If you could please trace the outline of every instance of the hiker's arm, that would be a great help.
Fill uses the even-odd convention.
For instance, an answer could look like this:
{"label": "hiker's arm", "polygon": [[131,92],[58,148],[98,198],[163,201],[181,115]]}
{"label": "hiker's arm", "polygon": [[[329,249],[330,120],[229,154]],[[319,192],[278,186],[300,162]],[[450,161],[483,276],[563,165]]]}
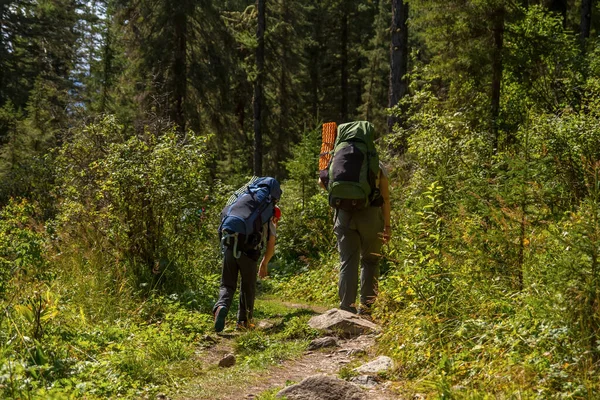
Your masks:
{"label": "hiker's arm", "polygon": [[327,184],[329,179],[328,174],[328,170],[326,169],[319,171],[319,176],[318,183],[321,188],[325,190],[327,190]]}
{"label": "hiker's arm", "polygon": [[275,247],[276,237],[275,235],[271,235],[268,239],[264,256],[260,264],[259,271],[258,273],[260,278],[265,278],[268,274],[268,264],[270,260],[274,254]]}
{"label": "hiker's arm", "polygon": [[383,200],[382,209],[384,223],[383,242],[386,243],[388,242],[391,236],[391,209],[389,187],[389,182],[387,177],[385,174],[381,174],[380,183],[380,189]]}
{"label": "hiker's arm", "polygon": [[321,179],[320,177],[318,180],[318,182],[319,186],[323,189],[326,190],[326,189],[325,185]]}

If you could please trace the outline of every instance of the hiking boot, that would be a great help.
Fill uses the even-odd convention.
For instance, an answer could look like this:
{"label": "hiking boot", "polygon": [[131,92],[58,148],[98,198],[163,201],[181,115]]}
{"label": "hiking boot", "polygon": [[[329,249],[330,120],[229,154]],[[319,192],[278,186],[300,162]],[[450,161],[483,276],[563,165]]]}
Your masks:
{"label": "hiking boot", "polygon": [[339,309],[343,311],[345,311],[349,312],[353,314],[357,314],[357,308],[356,308],[353,303],[351,306],[346,306],[340,305]]}
{"label": "hiking boot", "polygon": [[371,316],[371,306],[366,304],[360,304],[357,311],[357,314],[362,316],[369,317]]}
{"label": "hiking boot", "polygon": [[222,332],[224,328],[225,324],[225,321],[227,313],[227,309],[223,306],[219,306],[215,311],[214,316],[214,328],[217,333]]}
{"label": "hiking boot", "polygon": [[255,326],[253,323],[246,321],[238,321],[236,325],[236,329],[239,330],[251,330],[255,328]]}

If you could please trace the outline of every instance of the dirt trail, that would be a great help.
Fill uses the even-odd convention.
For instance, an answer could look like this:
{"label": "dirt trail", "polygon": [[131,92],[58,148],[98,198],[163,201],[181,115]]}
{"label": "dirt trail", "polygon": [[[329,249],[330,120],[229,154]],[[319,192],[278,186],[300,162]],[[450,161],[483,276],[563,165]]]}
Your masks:
{"label": "dirt trail", "polygon": [[[227,354],[233,352],[233,346],[236,334],[225,334],[219,336],[216,343],[197,355],[198,362],[202,365],[198,374],[198,381],[183,389],[180,394],[172,399],[185,400],[229,400],[254,399],[263,392],[283,387],[291,383],[296,383],[307,377],[317,374],[326,374],[332,376],[338,376],[339,370],[348,364],[356,365],[375,358],[375,339],[373,335],[365,335],[349,339],[338,339],[339,346],[313,351],[307,351],[300,358],[285,361],[282,363],[260,371],[245,370],[241,372],[234,369],[218,368],[218,362]],[[393,394],[385,382],[381,383],[373,388],[366,389],[368,400],[385,400],[398,399],[397,395]],[[317,313],[326,312],[325,308],[282,302],[287,308],[310,309]]]}
{"label": "dirt trail", "polygon": [[[252,399],[257,394],[274,387],[281,387],[287,382],[298,382],[305,378],[313,375],[322,373],[332,376],[337,376],[340,369],[358,356],[352,356],[352,350],[360,350],[365,348],[366,346],[371,347],[374,343],[374,337],[363,336],[352,340],[340,341],[340,347],[337,347],[319,351],[312,352],[308,352],[300,359],[286,362],[277,368],[273,368],[265,378],[265,380],[247,389],[244,397],[224,397],[223,400],[230,400],[243,398]],[[389,391],[387,385],[383,384],[368,390],[368,400],[389,400],[398,398]]]}

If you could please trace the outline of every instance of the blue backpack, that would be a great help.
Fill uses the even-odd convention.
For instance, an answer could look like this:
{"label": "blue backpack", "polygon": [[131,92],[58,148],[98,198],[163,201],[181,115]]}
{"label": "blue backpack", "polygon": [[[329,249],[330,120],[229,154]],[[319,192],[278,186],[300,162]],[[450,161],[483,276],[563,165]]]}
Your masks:
{"label": "blue backpack", "polygon": [[222,212],[220,225],[218,229],[223,249],[233,239],[233,253],[236,258],[241,257],[241,252],[258,248],[261,243],[263,226],[272,217],[274,212],[275,200],[279,200],[282,192],[278,181],[270,177],[253,178],[250,183],[239,189],[229,200]]}

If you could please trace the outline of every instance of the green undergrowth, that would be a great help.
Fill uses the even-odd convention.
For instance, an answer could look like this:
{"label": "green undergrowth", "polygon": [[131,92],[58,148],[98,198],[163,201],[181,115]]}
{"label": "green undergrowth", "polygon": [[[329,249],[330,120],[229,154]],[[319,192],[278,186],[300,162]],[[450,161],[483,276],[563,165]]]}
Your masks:
{"label": "green undergrowth", "polygon": [[456,290],[455,300],[459,301],[460,311],[453,313],[433,313],[425,305],[414,302],[402,310],[386,308],[391,304],[388,291],[384,292],[374,316],[381,321],[384,331],[379,340],[379,349],[393,358],[398,367],[392,379],[402,382],[404,396],[413,396],[418,393],[433,399],[547,399],[551,398],[594,399],[600,395],[600,381],[591,354],[585,349],[586,343],[574,340],[575,334],[564,321],[557,320],[556,315],[563,311],[558,303],[542,303],[530,294],[508,295],[484,293],[475,286]]}
{"label": "green undergrowth", "polygon": [[256,396],[256,400],[286,400],[287,398],[286,396],[282,397],[277,397],[277,393],[283,389],[285,388],[282,386],[280,387],[276,387],[263,392]]}
{"label": "green undergrowth", "polygon": [[339,269],[338,271],[339,257],[337,252],[334,251],[324,254],[321,258],[313,260],[309,259],[304,259],[302,264],[298,264],[292,272],[282,271],[275,269],[272,274],[273,278],[270,282],[266,283],[265,291],[281,298],[296,300],[303,303],[309,303],[322,306],[331,307],[335,306],[338,301],[338,281]]}
{"label": "green undergrowth", "polygon": [[[178,301],[160,296],[144,302],[134,311],[117,320],[91,321],[79,307],[62,302],[54,292],[48,290],[37,297],[37,301],[26,303],[14,308],[2,321],[3,325],[1,392],[3,398],[26,398],[30,399],[71,398],[103,399],[108,398],[138,398],[152,395],[175,384],[185,377],[187,366],[198,347],[203,345],[203,337],[212,327],[212,321],[209,315],[185,308]],[[37,314],[44,323],[43,332],[35,332]]]}

